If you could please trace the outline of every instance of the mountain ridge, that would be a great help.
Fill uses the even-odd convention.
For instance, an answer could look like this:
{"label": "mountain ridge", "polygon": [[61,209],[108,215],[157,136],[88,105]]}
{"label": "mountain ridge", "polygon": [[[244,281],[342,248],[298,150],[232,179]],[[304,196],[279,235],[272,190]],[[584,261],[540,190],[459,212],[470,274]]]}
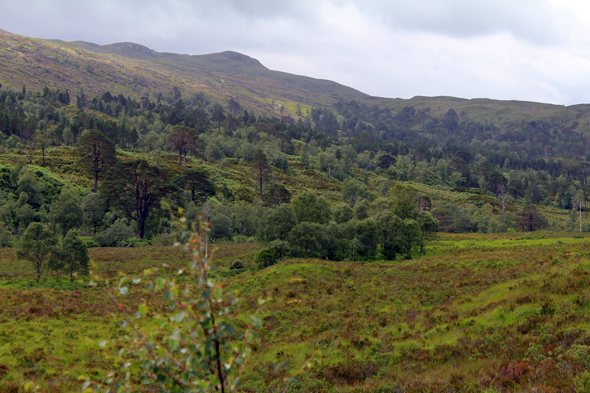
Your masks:
{"label": "mountain ridge", "polygon": [[107,91],[136,97],[168,92],[176,86],[186,98],[198,93],[204,93],[223,104],[234,98],[243,108],[261,114],[279,116],[288,115],[292,116],[315,107],[333,107],[337,102],[354,100],[368,107],[375,106],[397,112],[408,106],[427,111],[440,118],[451,108],[469,118],[508,125],[523,121],[533,121],[550,116],[575,119],[588,113],[587,103],[568,106],[513,100],[497,100],[486,98],[470,99],[446,96],[430,97],[418,95],[409,99],[370,96],[353,88],[329,80],[312,78],[269,69],[256,59],[238,52],[229,51],[200,55],[194,55],[158,52],[140,44],[129,42],[101,45],[85,41],[46,40],[28,37],[0,30],[0,84],[18,91],[24,86],[31,90],[40,91],[46,86],[55,89],[69,90],[74,93],[83,90],[88,95],[100,95]]}

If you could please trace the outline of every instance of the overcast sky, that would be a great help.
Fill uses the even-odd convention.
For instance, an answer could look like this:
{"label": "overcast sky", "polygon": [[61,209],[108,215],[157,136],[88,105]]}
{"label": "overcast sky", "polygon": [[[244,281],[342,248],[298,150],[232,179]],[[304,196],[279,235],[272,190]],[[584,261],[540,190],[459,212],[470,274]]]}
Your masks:
{"label": "overcast sky", "polygon": [[233,50],[254,57],[270,69],[336,81],[375,96],[409,98],[417,95],[434,96],[442,95],[470,98],[514,99],[562,104],[590,103],[590,2],[567,0],[236,0],[0,0],[0,29],[32,37],[88,41],[100,44],[131,42],[143,44],[157,51],[191,54],[202,54]]}

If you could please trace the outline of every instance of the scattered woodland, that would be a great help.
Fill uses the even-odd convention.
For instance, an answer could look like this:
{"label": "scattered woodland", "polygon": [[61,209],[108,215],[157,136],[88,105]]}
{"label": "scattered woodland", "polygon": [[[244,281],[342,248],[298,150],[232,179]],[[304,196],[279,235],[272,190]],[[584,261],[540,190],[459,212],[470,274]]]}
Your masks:
{"label": "scattered woodland", "polygon": [[[174,86],[163,90],[128,91],[46,87],[38,91],[12,83],[0,89],[0,297],[0,391],[78,391],[124,375],[114,348],[132,348],[121,339],[131,332],[110,300],[114,300],[142,322],[142,334],[178,354],[185,340],[157,321],[183,322],[193,317],[174,308],[190,301],[177,294],[177,285],[191,285],[179,268],[216,281],[198,280],[195,289],[207,299],[215,294],[233,324],[223,325],[226,333],[212,339],[213,345],[249,339],[238,357],[247,357],[238,391],[398,392],[487,391],[590,392],[588,320],[590,259],[587,212],[590,195],[590,111],[583,105],[565,108],[532,103],[421,97],[388,101],[350,92],[309,104],[301,99],[254,106],[253,101]],[[197,270],[199,260],[188,258],[172,244],[179,242],[178,217],[189,223],[208,220],[207,243],[214,251],[209,264]],[[176,375],[150,357],[146,363],[129,366],[151,378],[176,383]],[[137,276],[152,284],[148,272],[164,263],[168,278],[141,290]],[[252,323],[238,312],[230,291],[236,291]],[[140,383],[142,377],[130,373],[126,383]],[[228,362],[234,355],[218,356]]]}

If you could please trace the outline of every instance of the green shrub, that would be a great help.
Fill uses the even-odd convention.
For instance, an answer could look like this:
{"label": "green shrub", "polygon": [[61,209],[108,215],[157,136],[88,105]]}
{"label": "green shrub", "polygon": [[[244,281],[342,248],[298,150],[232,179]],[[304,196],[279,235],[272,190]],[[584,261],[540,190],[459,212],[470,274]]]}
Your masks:
{"label": "green shrub", "polygon": [[232,262],[230,266],[230,270],[236,269],[240,269],[244,268],[244,267],[243,263],[240,260],[236,260]]}
{"label": "green shrub", "polygon": [[135,237],[131,237],[126,239],[126,243],[127,247],[141,247],[148,246],[150,245],[150,241],[146,239],[139,239]]}
{"label": "green shrub", "polygon": [[259,267],[264,268],[274,265],[278,261],[279,257],[274,249],[267,248],[261,248],[257,253],[255,257],[254,261]]}
{"label": "green shrub", "polygon": [[98,247],[98,244],[91,238],[85,238],[82,240],[86,243],[86,247],[89,248],[94,247]]}

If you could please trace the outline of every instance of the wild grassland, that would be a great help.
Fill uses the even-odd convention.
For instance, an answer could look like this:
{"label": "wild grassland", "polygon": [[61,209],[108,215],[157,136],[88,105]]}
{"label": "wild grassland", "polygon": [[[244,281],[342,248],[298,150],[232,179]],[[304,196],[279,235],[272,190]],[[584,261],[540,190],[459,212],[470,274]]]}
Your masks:
{"label": "wild grassland", "polygon": [[[252,259],[258,244],[222,244],[217,254],[219,270],[229,288],[237,290],[246,307],[254,309],[260,297],[269,299],[260,313],[264,323],[244,380],[243,392],[265,391],[288,370],[274,371],[274,364],[286,360],[295,368],[315,353],[319,364],[300,382],[292,386],[291,391],[354,392],[496,391],[501,392],[575,392],[590,363],[590,238],[553,233],[535,233],[527,236],[520,234],[484,235],[442,235],[428,245],[428,255],[408,261],[337,262],[321,260],[287,260],[263,270],[254,269]],[[18,391],[24,380],[31,380],[40,386],[40,391],[74,391],[79,387],[78,374],[100,376],[114,367],[96,342],[122,334],[112,307],[102,294],[81,284],[50,278],[36,286],[27,265],[15,259],[10,249],[1,249],[0,256],[0,324],[0,367],[2,391]],[[182,253],[168,246],[118,249],[91,249],[93,258],[104,273],[114,275],[121,270],[133,273],[166,262],[175,269],[186,263]],[[238,258],[245,262],[246,270],[238,275],[228,269],[229,263]],[[166,313],[158,299],[147,299],[155,303],[155,311]],[[138,303],[143,295],[137,291],[129,300]]]}

